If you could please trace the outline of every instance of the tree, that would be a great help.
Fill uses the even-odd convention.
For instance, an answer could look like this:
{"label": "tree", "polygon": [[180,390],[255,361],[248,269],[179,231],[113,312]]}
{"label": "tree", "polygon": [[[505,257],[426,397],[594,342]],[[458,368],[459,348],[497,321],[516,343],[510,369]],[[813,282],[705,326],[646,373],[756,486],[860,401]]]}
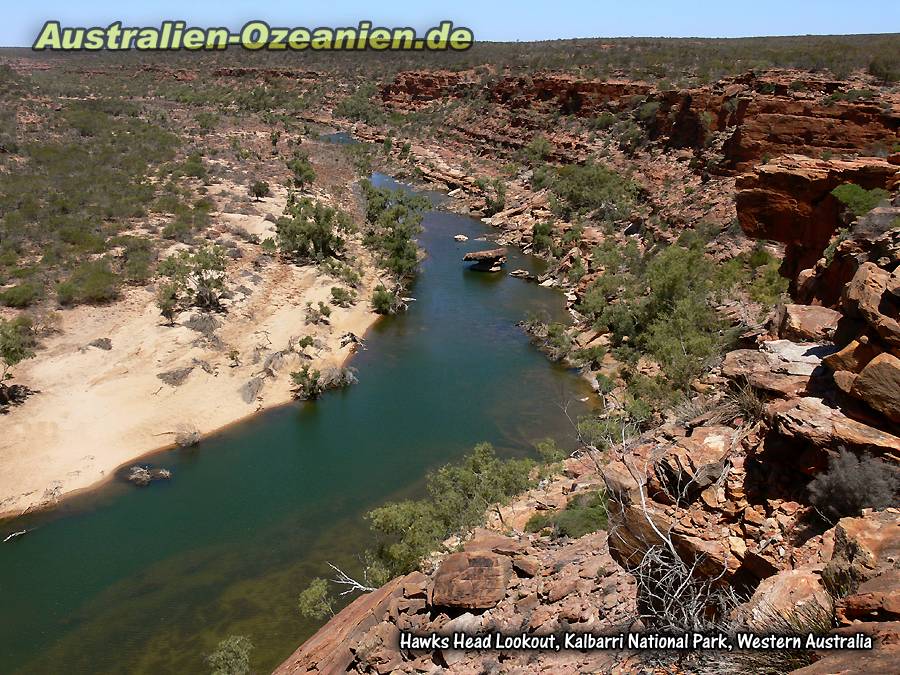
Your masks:
{"label": "tree", "polygon": [[253,183],[250,188],[250,195],[257,201],[264,197],[268,197],[271,193],[269,185],[267,182],[258,180]]}
{"label": "tree", "polygon": [[10,377],[9,369],[22,361],[33,357],[35,343],[31,320],[25,316],[10,320],[0,320],[0,359],[3,363],[2,377],[0,377],[0,384]]}
{"label": "tree", "polygon": [[307,156],[298,152],[294,157],[287,162],[287,168],[292,172],[294,185],[300,189],[316,180],[316,174]]}
{"label": "tree", "polygon": [[364,244],[378,254],[380,265],[393,273],[401,280],[414,277],[418,265],[418,251],[414,238],[421,230],[422,213],[429,204],[424,197],[399,190],[392,191],[387,189],[374,187],[368,180],[363,180],[362,185],[366,200],[366,214],[367,230],[364,235]]}
{"label": "tree", "polygon": [[170,283],[175,290],[176,304],[178,296],[184,294],[190,304],[207,309],[219,309],[221,295],[225,289],[225,279],[226,259],[224,248],[214,245],[201,248],[194,252],[182,251],[162,261],[159,266],[160,275],[170,278]]}
{"label": "tree", "polygon": [[301,615],[307,618],[312,619],[321,620],[334,615],[333,604],[333,600],[329,592],[328,583],[325,579],[317,577],[312,580],[305,590],[300,593],[298,599],[298,609]]}
{"label": "tree", "polygon": [[285,210],[285,215],[278,219],[276,226],[278,247],[283,254],[300,262],[322,262],[332,257],[337,258],[344,252],[345,242],[337,231],[348,231],[352,228],[349,216],[345,213],[306,198],[290,201]]}
{"label": "tree", "polygon": [[376,313],[385,315],[394,314],[406,306],[396,292],[388,289],[383,284],[379,284],[374,290],[371,302],[372,308]]}
{"label": "tree", "polygon": [[250,673],[250,653],[254,647],[249,637],[238,635],[232,635],[220,642],[215,651],[205,658],[212,671],[212,675],[246,675]]}
{"label": "tree", "polygon": [[161,285],[157,293],[157,305],[160,310],[161,315],[165,318],[170,326],[174,325],[174,319],[177,314],[178,304],[178,285],[172,281]]}

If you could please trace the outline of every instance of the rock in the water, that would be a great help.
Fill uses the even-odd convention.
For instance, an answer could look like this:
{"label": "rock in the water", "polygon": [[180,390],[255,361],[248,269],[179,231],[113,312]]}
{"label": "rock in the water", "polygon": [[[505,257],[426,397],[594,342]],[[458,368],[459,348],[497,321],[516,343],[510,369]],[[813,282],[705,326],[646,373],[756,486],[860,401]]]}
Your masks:
{"label": "rock in the water", "polygon": [[475,262],[471,269],[478,271],[500,272],[501,267],[506,261],[506,250],[502,248],[492,249],[467,253],[462,260]]}
{"label": "rock in the water", "polygon": [[448,556],[443,560],[434,578],[432,599],[434,606],[471,609],[485,609],[495,606],[504,596],[513,569],[509,557],[489,552],[459,552]]}
{"label": "rock in the water", "polygon": [[147,468],[139,466],[134,466],[129,469],[129,472],[127,478],[128,481],[138,486],[143,487],[149,485],[152,479],[150,472]]}

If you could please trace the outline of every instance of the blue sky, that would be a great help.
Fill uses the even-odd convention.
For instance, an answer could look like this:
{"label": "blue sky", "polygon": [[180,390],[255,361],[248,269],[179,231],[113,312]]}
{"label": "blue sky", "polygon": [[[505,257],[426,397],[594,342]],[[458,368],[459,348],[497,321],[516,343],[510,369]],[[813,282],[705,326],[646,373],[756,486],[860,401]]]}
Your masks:
{"label": "blue sky", "polygon": [[477,40],[530,40],[576,37],[669,36],[732,37],[737,36],[900,32],[900,0],[716,0],[711,2],[646,0],[522,0],[510,2],[501,0],[451,0],[439,3],[422,0],[332,0],[328,2],[305,2],[301,0],[266,0],[228,2],[224,0],[165,0],[158,2],[129,2],[125,0],[60,0],[40,1],[4,0],[0,25],[0,46],[30,46],[44,20],[57,19],[65,25],[106,25],[120,19],[125,25],[154,25],[165,19],[183,19],[197,26],[216,25],[238,27],[249,19],[263,19],[274,25],[302,26],[351,25],[365,18],[384,25],[411,25],[421,30],[446,18],[473,29]]}

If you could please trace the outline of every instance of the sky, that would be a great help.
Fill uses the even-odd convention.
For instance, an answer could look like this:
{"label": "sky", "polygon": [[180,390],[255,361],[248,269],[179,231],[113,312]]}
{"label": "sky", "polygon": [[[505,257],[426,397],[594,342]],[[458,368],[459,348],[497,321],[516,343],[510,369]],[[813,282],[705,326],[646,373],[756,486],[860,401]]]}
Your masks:
{"label": "sky", "polygon": [[590,37],[664,36],[669,37],[730,37],[772,35],[836,34],[900,32],[900,0],[716,0],[708,3],[689,0],[540,0],[451,0],[437,3],[424,0],[336,0],[311,2],[300,0],[263,0],[230,2],[226,0],[164,0],[157,2],[129,2],[125,0],[53,0],[43,1],[0,0],[3,4],[0,25],[0,46],[31,46],[45,20],[58,20],[65,26],[105,26],[117,20],[126,25],[157,25],[164,19],[184,19],[191,25],[239,27],[252,18],[268,21],[271,25],[308,27],[354,25],[364,18],[386,26],[412,26],[421,30],[445,20],[473,29],[476,40],[505,41]]}

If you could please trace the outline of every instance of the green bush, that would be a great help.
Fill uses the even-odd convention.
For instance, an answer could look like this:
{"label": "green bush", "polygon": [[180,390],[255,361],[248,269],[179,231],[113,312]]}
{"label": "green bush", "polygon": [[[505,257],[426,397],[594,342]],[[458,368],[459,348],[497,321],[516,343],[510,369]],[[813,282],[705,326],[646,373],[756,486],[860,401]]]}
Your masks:
{"label": "green bush", "polygon": [[368,513],[367,518],[380,539],[377,554],[388,574],[392,576],[415,570],[424,556],[439,547],[440,543],[453,534],[481,523],[486,510],[493,504],[504,503],[513,496],[522,493],[530,484],[529,474],[535,463],[527,459],[499,459],[490,444],[478,444],[459,464],[447,465],[429,474],[426,478],[427,496],[422,499],[388,503]]}
{"label": "green bush", "polygon": [[351,227],[351,221],[345,213],[306,198],[290,200],[285,209],[285,215],[276,221],[277,242],[282,254],[299,262],[323,262],[329,258],[337,258],[344,252],[345,242],[337,231],[348,231]]}
{"label": "green bush", "polygon": [[627,218],[634,208],[638,193],[637,187],[633,182],[602,166],[588,163],[584,165],[569,165],[558,168],[553,190],[559,200],[561,214],[568,217],[574,214],[595,211],[600,218],[608,220],[615,220]]}
{"label": "green bush", "polygon": [[59,283],[57,287],[57,295],[59,303],[63,305],[71,305],[87,303],[102,303],[112,301],[118,297],[121,279],[110,267],[109,262],[105,259],[85,262],[78,266],[66,281]]}
{"label": "green bush", "polygon": [[233,635],[220,642],[214,652],[206,657],[206,661],[211,670],[212,675],[247,675],[251,672],[250,665],[250,654],[253,648],[251,640],[245,636]]}
{"label": "green bush", "polygon": [[35,338],[32,321],[28,316],[21,316],[10,320],[0,319],[0,360],[4,366],[0,377],[0,384],[9,377],[9,369],[24,360],[34,357]]}
{"label": "green bush", "polygon": [[316,173],[307,155],[300,153],[296,153],[287,163],[287,168],[291,171],[293,182],[296,187],[301,189],[307,185],[313,183],[316,178]]}
{"label": "green bush", "polygon": [[525,525],[526,532],[538,532],[550,528],[552,538],[567,537],[575,539],[597,531],[606,527],[608,519],[605,495],[601,490],[587,494],[580,495],[569,500],[564,509],[550,512],[539,512],[532,516]]}
{"label": "green bush", "polygon": [[341,307],[348,307],[356,301],[356,293],[342,287],[333,287],[330,289],[331,297],[331,303]]}
{"label": "green bush", "polygon": [[267,182],[258,180],[253,182],[250,188],[250,194],[257,201],[264,197],[268,197],[271,193],[269,185]]}
{"label": "green bush", "polygon": [[552,224],[548,222],[537,222],[533,225],[532,232],[532,247],[535,252],[547,251],[551,251],[553,247],[552,232]]}
{"label": "green bush", "polygon": [[380,283],[374,290],[371,302],[372,308],[376,313],[386,315],[394,314],[398,311],[401,301],[396,292],[388,289]]}
{"label": "green bush", "polygon": [[846,183],[833,189],[831,193],[835,198],[845,206],[852,215],[858,217],[864,215],[876,207],[881,202],[889,197],[889,193],[885,190],[878,188],[867,190],[853,183]]}
{"label": "green bush", "polygon": [[418,267],[418,251],[414,238],[421,230],[422,213],[429,204],[424,197],[399,190],[393,191],[381,188],[376,188],[367,180],[363,180],[362,185],[366,200],[366,218],[367,228],[364,234],[363,243],[377,253],[380,265],[402,280],[412,278]]}
{"label": "green bush", "polygon": [[35,282],[30,281],[15,286],[4,291],[0,292],[0,303],[8,307],[22,308],[27,307],[43,298],[43,289],[41,285]]}

